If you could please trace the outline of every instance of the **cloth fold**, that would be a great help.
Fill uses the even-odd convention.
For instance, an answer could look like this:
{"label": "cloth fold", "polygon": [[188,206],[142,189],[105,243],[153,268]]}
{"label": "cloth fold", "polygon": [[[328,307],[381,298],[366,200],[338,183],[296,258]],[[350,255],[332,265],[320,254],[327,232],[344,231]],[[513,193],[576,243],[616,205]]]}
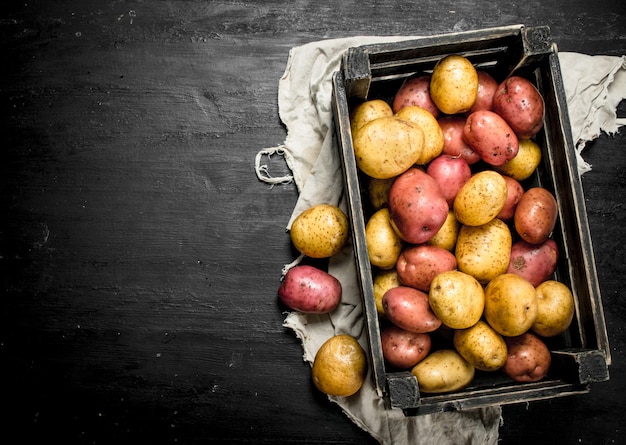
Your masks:
{"label": "cloth fold", "polygon": [[[288,230],[296,216],[309,207],[322,203],[337,205],[347,212],[343,189],[343,180],[339,156],[334,137],[331,106],[332,76],[339,68],[342,55],[348,47],[417,38],[413,36],[397,37],[361,36],[318,41],[290,49],[286,70],[279,82],[278,95],[279,115],[288,132],[284,144],[259,151],[255,161],[255,169],[259,179],[272,185],[294,181],[300,196],[286,225]],[[346,398],[329,396],[330,400],[340,406],[346,416],[382,444],[452,444],[469,443],[496,444],[502,419],[500,406],[464,411],[405,417],[401,410],[385,408],[383,400],[377,394],[370,375],[357,395]],[[617,118],[615,110],[619,102],[626,97],[626,57],[591,56],[574,53],[559,53],[573,134],[579,158],[579,174],[592,168],[579,155],[586,143],[597,137],[601,132],[614,133],[626,120]],[[368,347],[352,245],[349,241],[340,253],[330,258],[328,271],[341,281],[343,289],[343,298],[338,308],[330,314],[314,315],[291,312],[285,317],[284,326],[290,328],[302,342],[304,360],[311,364],[319,347],[331,336],[342,333],[353,335],[367,351]],[[265,156],[282,155],[293,175],[272,178],[268,165],[262,163]]]}

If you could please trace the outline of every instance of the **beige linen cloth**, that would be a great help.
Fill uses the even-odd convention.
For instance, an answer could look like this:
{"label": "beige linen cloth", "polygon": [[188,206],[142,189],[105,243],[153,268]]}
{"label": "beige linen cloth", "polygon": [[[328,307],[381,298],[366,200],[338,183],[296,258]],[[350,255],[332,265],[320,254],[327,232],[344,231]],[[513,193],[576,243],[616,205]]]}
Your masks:
{"label": "beige linen cloth", "polygon": [[[285,71],[279,82],[278,95],[279,115],[287,130],[286,140],[281,146],[260,150],[256,157],[255,168],[258,178],[270,184],[295,182],[300,195],[286,227],[290,228],[293,219],[306,208],[321,203],[337,204],[347,212],[343,194],[343,180],[338,151],[335,141],[331,107],[331,77],[339,67],[342,54],[349,47],[415,37],[390,37],[362,36],[358,37],[317,41],[291,49]],[[497,406],[473,410],[407,417],[399,409],[385,409],[383,401],[376,392],[370,375],[357,395],[349,397],[329,397],[354,422],[382,444],[497,444],[502,408]],[[592,56],[574,53],[559,53],[574,138],[579,155],[586,143],[599,136],[601,132],[614,133],[626,120],[616,118],[616,106],[626,95],[626,57]],[[297,312],[288,313],[284,322],[302,342],[304,360],[311,364],[319,347],[334,334],[347,333],[358,339],[364,349],[368,348],[352,246],[349,242],[342,251],[329,260],[329,272],[342,282],[343,296],[340,306],[328,315],[308,315]],[[273,177],[267,162],[275,155],[284,157],[292,175]],[[579,174],[592,168],[579,156]],[[299,262],[300,256],[282,272]]]}

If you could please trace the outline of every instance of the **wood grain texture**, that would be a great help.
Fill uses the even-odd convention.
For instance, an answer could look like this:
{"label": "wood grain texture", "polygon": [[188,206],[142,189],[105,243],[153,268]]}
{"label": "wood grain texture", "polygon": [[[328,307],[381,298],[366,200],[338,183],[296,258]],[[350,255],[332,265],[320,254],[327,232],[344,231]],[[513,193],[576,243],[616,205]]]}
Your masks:
{"label": "wood grain texture", "polygon": [[[4,419],[23,442],[44,438],[73,443],[153,442],[160,443],[375,443],[313,388],[298,339],[281,325],[285,314],[275,298],[282,266],[296,257],[284,228],[297,197],[294,185],[270,187],[258,181],[252,168],[257,150],[282,143],[286,133],[278,116],[276,92],[291,47],[318,39],[363,34],[429,34],[519,23],[550,26],[560,50],[626,55],[626,15],[621,1],[504,2],[477,3],[427,0],[417,5],[398,1],[174,1],[83,1],[37,2],[3,2],[0,29],[2,40],[0,102],[3,134],[0,260],[2,268],[1,352],[11,414]],[[594,169],[583,177],[614,362],[609,383],[594,386],[590,395],[505,408],[502,442],[618,443],[623,433],[624,352],[626,307],[621,296],[625,260],[619,241],[624,239],[625,138],[622,134],[594,141],[584,153]],[[278,159],[273,168],[284,168]]]}

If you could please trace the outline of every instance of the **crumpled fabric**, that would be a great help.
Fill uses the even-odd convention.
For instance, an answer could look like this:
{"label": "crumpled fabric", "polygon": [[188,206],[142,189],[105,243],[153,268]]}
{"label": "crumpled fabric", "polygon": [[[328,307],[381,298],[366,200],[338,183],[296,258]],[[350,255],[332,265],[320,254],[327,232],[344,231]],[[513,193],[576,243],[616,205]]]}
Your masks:
{"label": "crumpled fabric", "polygon": [[[272,185],[294,182],[300,194],[286,227],[290,228],[293,221],[303,210],[320,203],[337,205],[347,213],[339,152],[336,146],[331,108],[332,74],[338,70],[343,52],[350,47],[368,44],[416,38],[414,36],[398,37],[361,36],[348,38],[317,41],[291,49],[285,71],[279,82],[278,96],[279,114],[288,131],[283,145],[261,150],[257,154],[255,165],[258,178]],[[328,396],[351,420],[383,445],[458,444],[496,444],[502,419],[501,406],[494,406],[472,410],[406,417],[399,409],[387,409],[376,391],[370,374],[358,394],[348,397]],[[571,124],[579,160],[579,174],[591,168],[580,155],[586,143],[597,137],[601,132],[614,133],[625,121],[616,117],[616,106],[626,95],[626,57],[590,56],[574,53],[560,53]],[[312,364],[318,349],[331,336],[344,333],[354,336],[367,352],[368,345],[352,245],[350,240],[341,251],[329,259],[328,272],[340,280],[343,291],[342,303],[331,313],[322,315],[303,314],[296,311],[288,313],[283,325],[292,330],[302,343],[304,360]],[[263,160],[276,154],[283,156],[292,174],[273,178],[267,164],[262,164]],[[300,258],[289,266],[296,265]]]}

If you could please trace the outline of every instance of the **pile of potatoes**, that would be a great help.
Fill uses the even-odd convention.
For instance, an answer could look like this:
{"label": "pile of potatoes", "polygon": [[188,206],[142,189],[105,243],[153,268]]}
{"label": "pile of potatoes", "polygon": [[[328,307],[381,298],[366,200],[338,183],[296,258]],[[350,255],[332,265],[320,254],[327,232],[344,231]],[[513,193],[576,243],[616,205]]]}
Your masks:
{"label": "pile of potatoes", "polygon": [[373,270],[376,305],[381,319],[381,341],[385,360],[390,369],[408,369],[417,377],[421,393],[451,392],[471,384],[476,372],[502,372],[515,381],[528,382],[542,380],[550,369],[551,355],[544,339],[562,334],[569,326],[574,316],[574,301],[570,288],[552,278],[560,255],[555,241],[551,238],[558,216],[557,201],[550,191],[527,182],[541,162],[541,150],[534,138],[543,126],[545,100],[532,82],[522,76],[512,76],[498,83],[488,72],[477,70],[468,59],[457,54],[442,58],[430,73],[417,74],[405,80],[390,104],[380,99],[367,100],[354,108],[350,116],[355,160],[364,177],[372,211],[366,225],[366,245]]}

